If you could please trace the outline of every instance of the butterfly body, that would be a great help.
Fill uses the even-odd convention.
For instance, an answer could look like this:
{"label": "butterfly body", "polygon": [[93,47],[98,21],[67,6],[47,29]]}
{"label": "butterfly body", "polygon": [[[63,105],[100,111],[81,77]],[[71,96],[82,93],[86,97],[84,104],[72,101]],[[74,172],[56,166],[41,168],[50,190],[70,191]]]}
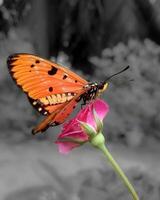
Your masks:
{"label": "butterfly body", "polygon": [[58,64],[44,59],[34,55],[21,53],[23,54],[14,54],[8,57],[7,61],[10,74],[16,83],[27,95],[32,106],[40,113],[46,117],[38,126],[34,128],[32,133],[34,134],[45,131],[49,126],[54,125],[58,125],[64,122],[71,113],[79,101],[83,99],[83,105],[94,99],[102,93],[107,87],[109,83],[103,82],[99,83],[95,82],[89,82],[79,76],[70,70]]}

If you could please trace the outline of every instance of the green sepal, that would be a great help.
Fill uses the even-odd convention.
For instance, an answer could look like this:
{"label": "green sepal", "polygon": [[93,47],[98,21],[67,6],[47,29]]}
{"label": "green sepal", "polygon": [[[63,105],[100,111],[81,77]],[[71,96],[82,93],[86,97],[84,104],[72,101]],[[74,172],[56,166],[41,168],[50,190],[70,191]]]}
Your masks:
{"label": "green sepal", "polygon": [[90,140],[90,142],[94,147],[101,148],[101,145],[102,147],[105,143],[105,140],[104,135],[100,132]]}
{"label": "green sepal", "polygon": [[97,133],[98,133],[102,131],[103,129],[103,123],[99,118],[97,112],[96,113],[95,109],[93,109],[93,113],[96,125],[97,129],[96,127],[97,131],[96,129]]}
{"label": "green sepal", "polygon": [[81,126],[81,127],[85,133],[91,137],[95,136],[97,134],[94,128],[88,124],[84,122],[80,121],[79,122]]}

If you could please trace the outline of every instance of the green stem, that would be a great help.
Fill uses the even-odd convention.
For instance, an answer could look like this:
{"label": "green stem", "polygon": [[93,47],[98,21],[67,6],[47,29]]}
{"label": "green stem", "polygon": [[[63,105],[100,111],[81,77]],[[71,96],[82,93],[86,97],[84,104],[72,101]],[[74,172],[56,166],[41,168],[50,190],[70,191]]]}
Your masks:
{"label": "green stem", "polygon": [[107,148],[104,143],[100,145],[98,145],[98,148],[102,150],[102,151],[108,159],[114,169],[121,178],[126,186],[127,188],[130,192],[131,193],[134,200],[139,200],[139,198],[137,194],[132,185],[122,170],[118,164],[114,159]]}

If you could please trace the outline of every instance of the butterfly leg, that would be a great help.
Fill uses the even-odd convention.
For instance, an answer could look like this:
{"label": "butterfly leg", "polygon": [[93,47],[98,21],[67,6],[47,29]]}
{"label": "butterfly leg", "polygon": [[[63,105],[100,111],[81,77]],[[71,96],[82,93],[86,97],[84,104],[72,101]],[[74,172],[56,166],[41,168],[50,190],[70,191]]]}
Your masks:
{"label": "butterfly leg", "polygon": [[86,105],[83,103],[81,105],[81,110],[83,107],[84,106]]}
{"label": "butterfly leg", "polygon": [[87,102],[85,95],[82,99],[83,101],[81,105],[81,110],[83,107],[84,106],[88,103]]}

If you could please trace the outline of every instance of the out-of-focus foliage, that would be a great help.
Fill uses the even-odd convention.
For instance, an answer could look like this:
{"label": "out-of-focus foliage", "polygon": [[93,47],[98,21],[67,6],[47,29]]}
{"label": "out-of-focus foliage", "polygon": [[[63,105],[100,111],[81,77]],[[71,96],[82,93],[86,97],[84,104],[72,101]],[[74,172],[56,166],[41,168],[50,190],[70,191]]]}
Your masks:
{"label": "out-of-focus foliage", "polygon": [[116,138],[119,136],[124,139],[125,138],[128,144],[133,145],[138,145],[142,142],[145,137],[151,136],[155,136],[160,138],[160,122],[159,124],[160,116],[160,108],[159,104],[160,100],[160,94],[159,90],[160,82],[160,46],[151,41],[147,39],[143,43],[135,40],[129,40],[127,45],[120,43],[113,48],[110,49],[108,48],[103,51],[101,58],[92,58],[91,61],[97,65],[96,73],[99,80],[103,80],[102,75],[110,75],[118,71],[127,65],[130,65],[130,69],[112,80],[108,90],[104,95],[110,105],[110,113],[106,122],[106,135],[110,132],[112,138]]}
{"label": "out-of-focus foliage", "polygon": [[25,52],[34,53],[34,49],[33,45],[29,39],[30,35],[25,27],[18,28],[12,27],[8,33],[8,35],[9,36],[0,38],[0,46],[1,44],[0,53],[0,85],[4,84],[2,82],[10,78],[8,74],[8,70],[6,62],[8,56],[11,54],[19,52]]}
{"label": "out-of-focus foliage", "polygon": [[108,47],[112,47],[121,41],[125,43],[130,38],[142,39],[146,38],[150,38],[160,44],[159,36],[160,34],[160,22],[159,13],[160,5],[159,1],[139,0],[116,0],[113,4],[113,0],[79,0],[59,0],[53,1],[49,0],[49,7],[47,11],[49,20],[48,22],[49,30],[49,53],[54,56],[58,54],[59,51],[63,51],[69,55],[69,58],[74,68],[80,69],[89,74],[94,73],[94,66],[88,61],[88,57],[96,55],[99,56],[104,48]]}
{"label": "out-of-focus foliage", "polygon": [[13,141],[15,142],[19,142],[24,140],[24,138],[29,138],[31,130],[31,128],[35,119],[35,116],[33,116],[33,112],[29,104],[22,94],[18,94],[18,91],[16,87],[13,82],[14,81],[8,80],[7,81],[1,82],[0,91],[1,91],[0,102],[0,110],[1,114],[0,115],[0,125],[1,129],[0,134],[1,139],[6,139],[7,142]]}
{"label": "out-of-focus foliage", "polygon": [[[82,1],[76,0],[69,0],[63,1],[49,1],[50,4],[48,12],[50,21],[48,22],[50,27],[49,31],[50,47],[50,54],[55,55],[61,50],[68,54],[72,64],[76,68],[82,69],[84,72],[92,74],[93,70],[91,65],[88,61],[88,55],[94,55],[100,53],[102,41],[101,42],[103,31],[103,23],[104,17],[103,13],[104,13],[103,5],[102,1],[96,0],[87,0],[89,1],[81,0]],[[86,69],[85,64],[89,65]]]}
{"label": "out-of-focus foliage", "polygon": [[26,40],[28,34],[25,29],[21,28],[20,29],[12,27],[9,32],[7,38],[5,37],[0,39],[1,48],[0,49],[0,113],[1,111],[0,118],[0,126],[1,128],[0,133],[0,137],[9,142],[14,141],[18,142],[31,137],[31,129],[36,123],[35,121],[37,116],[33,115],[33,110],[29,103],[27,102],[27,98],[24,98],[24,94],[20,90],[12,79],[9,73],[6,61],[8,56],[13,53],[18,52],[27,52],[34,53],[33,46],[30,41]]}
{"label": "out-of-focus foliage", "polygon": [[0,32],[7,34],[10,28],[13,26],[17,25],[23,17],[25,17],[28,12],[28,11],[30,8],[30,1],[20,0],[2,0],[4,1],[0,2]]}

